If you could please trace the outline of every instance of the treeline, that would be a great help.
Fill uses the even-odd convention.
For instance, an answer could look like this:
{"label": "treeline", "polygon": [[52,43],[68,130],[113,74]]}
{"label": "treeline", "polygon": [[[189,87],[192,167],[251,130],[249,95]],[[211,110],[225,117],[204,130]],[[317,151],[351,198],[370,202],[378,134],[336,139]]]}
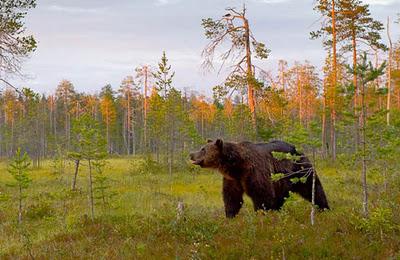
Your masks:
{"label": "treeline", "polygon": [[[28,88],[17,91],[10,88],[1,93],[0,100],[1,108],[0,127],[0,157],[11,157],[19,147],[23,148],[38,166],[41,159],[52,157],[58,148],[69,150],[75,137],[71,129],[75,121],[86,113],[101,123],[102,129],[107,142],[107,149],[110,154],[127,155],[150,153],[154,155],[155,160],[172,164],[183,160],[188,151],[208,138],[222,137],[228,140],[254,140],[265,141],[276,138],[287,139],[292,142],[306,144],[306,150],[312,146],[323,156],[329,156],[330,151],[326,136],[329,131],[326,103],[330,72],[330,62],[328,58],[324,69],[325,73],[324,78],[319,78],[316,68],[308,62],[296,63],[291,67],[284,61],[279,61],[279,75],[262,74],[258,80],[263,83],[256,91],[257,129],[253,128],[250,111],[245,101],[245,94],[237,91],[234,95],[224,86],[214,87],[214,95],[212,99],[190,93],[180,91],[173,86],[173,73],[164,54],[156,71],[152,71],[148,66],[137,69],[137,75],[125,77],[118,88],[114,89],[109,85],[104,86],[98,94],[78,93],[70,81],[64,80],[60,82],[53,95],[42,95]],[[337,107],[337,145],[338,153],[356,153],[356,132],[353,101],[354,93],[349,84],[353,77],[343,65],[339,66],[341,86],[336,97]],[[369,84],[366,96],[371,133],[382,134],[384,129],[389,130],[386,120],[387,89],[383,83],[387,78],[383,76]],[[398,132],[400,104],[400,44],[394,51],[394,61],[391,69],[393,82],[392,109],[392,124]],[[379,141],[381,145],[383,136]]]}

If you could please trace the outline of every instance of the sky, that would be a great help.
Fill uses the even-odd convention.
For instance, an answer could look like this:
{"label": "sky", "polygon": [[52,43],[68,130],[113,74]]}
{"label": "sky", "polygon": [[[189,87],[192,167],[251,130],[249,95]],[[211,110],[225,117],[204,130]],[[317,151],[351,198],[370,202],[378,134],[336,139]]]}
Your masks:
{"label": "sky", "polygon": [[[322,66],[326,54],[320,40],[309,40],[309,32],[318,29],[321,21],[320,15],[313,10],[315,0],[256,0],[236,1],[214,0],[65,0],[37,0],[37,8],[30,10],[26,20],[27,32],[33,34],[38,42],[38,48],[23,65],[24,78],[8,78],[11,83],[19,87],[29,87],[41,93],[49,94],[53,93],[59,82],[64,79],[70,80],[79,92],[97,93],[105,84],[110,84],[117,90],[123,78],[129,75],[134,75],[134,69],[140,65],[149,65],[155,68],[164,50],[175,73],[174,86],[182,90],[188,89],[210,97],[213,87],[223,81],[227,71],[223,70],[219,75],[217,71],[205,72],[201,67],[201,52],[207,43],[201,24],[201,19],[209,17],[216,19],[224,15],[226,7],[240,7],[246,2],[248,20],[254,34],[259,41],[264,42],[271,51],[270,57],[259,64],[264,70],[276,70],[278,60],[283,59],[290,63],[307,60],[318,67]],[[371,5],[370,9],[374,18],[386,23],[387,16],[395,17],[400,11],[400,0],[363,0]],[[395,42],[400,38],[400,24],[392,24],[392,37]],[[385,43],[387,38],[384,32],[383,36]]]}

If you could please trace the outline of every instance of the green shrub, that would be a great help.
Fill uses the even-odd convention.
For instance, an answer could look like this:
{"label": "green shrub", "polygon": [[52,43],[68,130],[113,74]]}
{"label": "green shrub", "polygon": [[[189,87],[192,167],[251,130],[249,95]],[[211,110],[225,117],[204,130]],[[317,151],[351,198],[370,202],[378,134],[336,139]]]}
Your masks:
{"label": "green shrub", "polygon": [[131,175],[149,175],[162,173],[164,171],[165,173],[164,167],[159,163],[152,159],[151,155],[149,155],[143,158],[135,158],[131,161],[130,166],[130,171]]}

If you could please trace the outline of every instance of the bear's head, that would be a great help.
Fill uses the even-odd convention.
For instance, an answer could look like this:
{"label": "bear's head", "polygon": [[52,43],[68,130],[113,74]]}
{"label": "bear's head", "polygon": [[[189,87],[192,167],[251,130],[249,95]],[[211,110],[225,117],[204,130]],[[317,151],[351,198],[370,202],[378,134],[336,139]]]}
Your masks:
{"label": "bear's head", "polygon": [[190,158],[193,164],[198,165],[203,168],[214,168],[214,169],[219,167],[222,155],[223,147],[223,142],[221,139],[217,139],[215,142],[211,140],[208,140],[207,144],[204,146],[198,151],[190,154]]}

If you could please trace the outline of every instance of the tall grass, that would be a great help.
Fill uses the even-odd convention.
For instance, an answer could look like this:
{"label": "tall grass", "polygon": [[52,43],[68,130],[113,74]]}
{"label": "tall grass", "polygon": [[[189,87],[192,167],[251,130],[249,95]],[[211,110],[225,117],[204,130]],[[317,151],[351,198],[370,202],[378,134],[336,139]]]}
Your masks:
{"label": "tall grass", "polygon": [[[157,171],[148,170],[142,171],[145,159],[116,158],[111,159],[104,172],[112,179],[110,192],[115,193],[108,208],[96,205],[96,218],[92,222],[89,217],[87,194],[87,173],[84,165],[78,179],[78,188],[76,192],[69,191],[73,172],[73,165],[68,165],[64,177],[53,173],[50,162],[46,162],[42,168],[30,171],[34,183],[28,188],[24,215],[25,221],[22,225],[17,225],[17,208],[14,190],[6,185],[12,178],[7,174],[5,163],[0,164],[0,192],[7,195],[0,203],[0,258],[101,258],[116,258],[168,259],[172,258],[191,259],[265,259],[269,258],[304,259],[338,258],[371,259],[400,258],[400,234],[400,181],[398,176],[392,176],[386,191],[381,176],[371,174],[371,218],[367,220],[361,217],[361,184],[358,172],[330,167],[319,163],[323,167],[318,170],[327,194],[332,210],[317,214],[315,227],[309,224],[310,204],[295,195],[291,195],[280,212],[255,213],[252,209],[251,201],[246,197],[244,207],[238,216],[231,220],[225,219],[221,193],[221,176],[215,172],[190,168],[175,171],[171,177],[161,166]],[[184,216],[180,219],[176,218],[177,201],[184,201]]]}

